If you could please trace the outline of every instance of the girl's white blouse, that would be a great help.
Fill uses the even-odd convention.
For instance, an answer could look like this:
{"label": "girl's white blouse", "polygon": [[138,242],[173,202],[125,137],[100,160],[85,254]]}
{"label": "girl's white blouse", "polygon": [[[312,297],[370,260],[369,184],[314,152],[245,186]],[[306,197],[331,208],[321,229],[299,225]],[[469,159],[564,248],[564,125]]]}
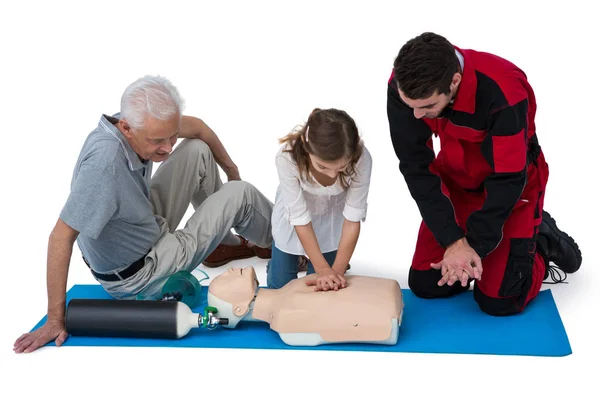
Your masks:
{"label": "girl's white blouse", "polygon": [[349,187],[345,190],[338,180],[332,186],[322,186],[313,176],[313,183],[301,179],[299,170],[290,153],[284,152],[288,145],[284,144],[280,148],[275,158],[276,167],[278,172],[279,180],[272,217],[272,232],[275,246],[282,251],[289,254],[306,255],[293,226],[309,224],[311,222],[317,238],[321,252],[325,253],[337,250],[341,236],[342,228],[344,219],[356,222],[366,220],[367,203],[372,165],[372,158],[367,148],[363,146],[363,153],[356,166],[356,173],[349,178]]}

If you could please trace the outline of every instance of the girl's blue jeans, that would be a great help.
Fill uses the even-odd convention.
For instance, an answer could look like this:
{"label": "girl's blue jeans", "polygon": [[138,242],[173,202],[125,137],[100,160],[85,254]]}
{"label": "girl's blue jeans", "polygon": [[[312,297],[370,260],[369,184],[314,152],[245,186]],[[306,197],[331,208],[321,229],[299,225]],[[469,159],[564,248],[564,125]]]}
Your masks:
{"label": "girl's blue jeans", "polygon": [[[273,289],[278,289],[284,286],[292,280],[298,278],[298,268],[299,256],[286,253],[278,249],[274,241],[272,247],[272,256],[267,265],[267,287]],[[323,253],[324,258],[326,259],[330,266],[334,263],[337,251],[331,251],[333,252]],[[309,261],[307,268],[307,275],[315,273],[313,264]]]}

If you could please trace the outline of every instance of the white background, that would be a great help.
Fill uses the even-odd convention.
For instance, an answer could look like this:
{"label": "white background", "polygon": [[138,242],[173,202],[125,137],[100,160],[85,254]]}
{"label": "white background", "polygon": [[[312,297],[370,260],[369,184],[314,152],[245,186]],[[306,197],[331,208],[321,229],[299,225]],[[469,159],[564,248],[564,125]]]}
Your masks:
{"label": "white background", "polygon": [[[6,1],[0,6],[1,136],[1,284],[0,398],[55,394],[63,398],[115,398],[130,397],[213,398],[237,395],[245,398],[330,397],[353,394],[405,398],[522,398],[549,392],[561,397],[593,385],[598,354],[596,327],[598,268],[594,252],[597,239],[597,198],[591,193],[597,181],[598,105],[598,34],[597,21],[585,2],[479,1],[310,2],[218,1],[131,1],[67,2],[55,0],[35,2]],[[274,159],[278,139],[304,120],[315,106],[343,108],[354,117],[374,160],[368,215],[352,264],[352,273],[392,277],[405,288],[420,217],[402,178],[390,143],[386,114],[386,86],[395,55],[404,42],[425,31],[438,32],[458,46],[491,52],[509,59],[525,70],[536,92],[538,105],[537,132],[551,170],[545,205],[560,225],[578,241],[584,254],[583,268],[563,285],[551,286],[571,343],[573,355],[562,358],[308,351],[264,351],[225,349],[116,348],[48,347],[28,355],[11,352],[15,338],[28,331],[46,312],[45,268],[48,236],[67,197],[73,168],[82,144],[102,113],[118,112],[121,93],[130,82],[145,74],[163,74],[178,86],[187,103],[186,113],[201,118],[217,132],[245,178],[274,200],[277,183]],[[95,282],[75,249],[67,286]],[[264,261],[254,259],[226,266],[254,264],[264,285]],[[211,277],[223,271],[224,267],[207,271]],[[477,336],[460,339],[477,342]]]}

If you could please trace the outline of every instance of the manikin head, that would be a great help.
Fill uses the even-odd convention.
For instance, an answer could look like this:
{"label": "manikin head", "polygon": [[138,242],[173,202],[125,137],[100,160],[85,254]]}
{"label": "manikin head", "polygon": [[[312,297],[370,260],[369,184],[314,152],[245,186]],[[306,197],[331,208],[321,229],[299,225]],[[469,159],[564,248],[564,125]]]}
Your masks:
{"label": "manikin head", "polygon": [[240,320],[242,320],[250,311],[250,305],[254,299],[257,288],[259,283],[253,266],[249,266],[244,268],[231,268],[213,279],[208,288],[208,305],[217,308],[217,316],[221,318],[228,318],[229,324],[220,326],[228,328],[235,328]]}
{"label": "manikin head", "polygon": [[339,178],[342,185],[347,186],[347,180],[343,178],[354,173],[354,168],[362,153],[363,145],[355,121],[344,111],[336,109],[317,109],[312,110],[305,125],[281,139],[279,143],[289,143],[291,149],[290,152],[300,171],[300,175],[310,180],[309,171],[314,171],[332,178]]}
{"label": "manikin head", "polygon": [[400,50],[394,62],[394,77],[401,100],[413,109],[414,115],[417,119],[426,118],[437,118],[450,103],[456,94],[462,78],[460,63],[456,55],[455,48],[447,39],[434,33],[426,32],[408,41]]}
{"label": "manikin head", "polygon": [[121,100],[121,115],[117,126],[141,160],[148,160],[159,162],[166,160],[176,144],[180,128],[180,124],[184,103],[177,90],[167,79],[159,76],[145,76],[130,84],[123,93]]}

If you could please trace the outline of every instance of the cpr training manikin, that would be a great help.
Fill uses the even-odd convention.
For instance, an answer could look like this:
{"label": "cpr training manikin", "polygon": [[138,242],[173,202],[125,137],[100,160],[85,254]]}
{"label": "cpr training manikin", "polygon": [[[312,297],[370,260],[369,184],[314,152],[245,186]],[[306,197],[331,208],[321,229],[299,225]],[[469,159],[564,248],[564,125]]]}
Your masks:
{"label": "cpr training manikin", "polygon": [[293,280],[280,289],[272,289],[260,288],[254,268],[249,266],[244,268],[231,268],[213,279],[208,288],[208,304],[218,310],[218,316],[229,322],[221,327],[234,329],[242,321],[266,322],[280,337],[283,342],[292,346],[313,346],[340,343],[367,343],[387,345],[393,345],[397,343],[404,305],[401,290],[397,281],[384,278],[346,275],[347,287],[336,291],[315,291],[313,286],[306,285],[307,279],[313,279],[309,276]]}

